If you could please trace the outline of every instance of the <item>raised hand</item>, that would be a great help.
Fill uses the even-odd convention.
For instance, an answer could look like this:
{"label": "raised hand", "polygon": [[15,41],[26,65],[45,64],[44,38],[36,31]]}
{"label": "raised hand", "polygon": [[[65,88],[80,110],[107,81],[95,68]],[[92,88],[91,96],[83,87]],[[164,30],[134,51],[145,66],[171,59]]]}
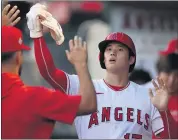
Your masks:
{"label": "raised hand", "polygon": [[42,36],[43,36],[42,26],[40,22],[39,16],[38,16],[41,11],[46,9],[47,8],[43,5],[39,3],[38,3],[34,5],[30,8],[30,11],[26,14],[27,20],[27,26],[30,31],[30,37],[33,38],[38,38]]}
{"label": "raised hand", "polygon": [[74,40],[70,40],[69,43],[69,50],[70,51],[66,50],[67,59],[75,66],[88,64],[87,63],[87,46],[85,41],[83,42],[81,38],[76,36],[75,35]]}
{"label": "raised hand", "polygon": [[64,41],[65,37],[64,38],[63,32],[61,26],[58,22],[48,11],[44,10],[40,12],[39,15],[40,20],[42,25],[44,26],[42,27],[46,27],[42,29],[48,28],[52,37],[56,42],[57,45],[61,45]]}
{"label": "raised hand", "polygon": [[167,108],[169,99],[169,95],[168,90],[165,84],[162,79],[161,79],[157,77],[158,85],[153,79],[152,82],[153,83],[156,94],[154,96],[152,91],[153,90],[149,89],[149,93],[152,104],[160,111],[165,111]]}
{"label": "raised hand", "polygon": [[6,25],[7,27],[8,25],[12,26],[16,25],[20,20],[22,18],[18,17],[18,13],[19,15],[20,11],[17,6],[14,6],[9,12],[10,7],[11,7],[9,3],[8,5],[6,5],[2,11],[2,26]]}

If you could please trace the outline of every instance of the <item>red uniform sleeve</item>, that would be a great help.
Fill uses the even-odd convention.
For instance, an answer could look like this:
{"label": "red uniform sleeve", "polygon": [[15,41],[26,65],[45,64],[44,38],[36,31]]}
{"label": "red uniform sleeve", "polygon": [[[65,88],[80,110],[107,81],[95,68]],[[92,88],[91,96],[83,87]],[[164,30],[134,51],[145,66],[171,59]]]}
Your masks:
{"label": "red uniform sleeve", "polygon": [[[177,134],[178,130],[178,124],[173,118],[169,110],[168,111],[160,112],[161,116],[163,120],[164,127],[164,131],[160,133],[160,138],[163,139],[178,139],[178,132]],[[157,139],[157,137],[155,136],[153,136],[153,139]]]}
{"label": "red uniform sleeve", "polygon": [[73,96],[67,95],[59,91],[50,90],[45,88],[42,88],[36,92],[39,93],[35,95],[35,99],[33,99],[33,105],[35,105],[34,109],[37,114],[46,119],[58,121],[69,124],[72,124],[77,114],[76,114],[78,110],[81,99],[81,96]]}
{"label": "red uniform sleeve", "polygon": [[52,57],[50,52],[43,37],[38,38],[34,39],[34,46],[35,56],[38,68],[40,72],[43,77],[54,89],[64,91],[62,92],[67,92],[67,78],[65,73],[61,70],[56,68]]}

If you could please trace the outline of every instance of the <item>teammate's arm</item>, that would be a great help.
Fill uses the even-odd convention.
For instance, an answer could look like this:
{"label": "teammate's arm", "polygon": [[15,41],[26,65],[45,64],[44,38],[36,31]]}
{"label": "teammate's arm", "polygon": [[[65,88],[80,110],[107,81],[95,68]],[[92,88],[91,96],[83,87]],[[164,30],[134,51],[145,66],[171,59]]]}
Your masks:
{"label": "teammate's arm", "polygon": [[[50,12],[49,14],[46,10],[45,6],[38,3],[31,7],[29,12],[26,14],[27,20],[27,25],[29,29],[31,38],[34,39],[34,44],[35,56],[39,70],[44,79],[48,81],[52,86],[54,88],[57,90],[61,90],[64,92],[66,92],[67,86],[67,78],[64,72],[60,70],[56,69],[55,65],[54,64],[53,59],[48,49],[44,39],[43,40],[43,36],[42,25],[41,25],[39,17],[40,13],[45,13],[46,16],[47,12],[50,17]],[[53,17],[49,18],[52,19]],[[53,25],[52,23],[51,25]]]}
{"label": "teammate's arm", "polygon": [[70,40],[69,43],[69,45],[70,51],[66,51],[66,54],[68,59],[73,65],[74,66],[79,79],[80,84],[79,89],[79,94],[83,95],[82,96],[82,102],[81,100],[82,107],[85,106],[84,108],[80,108],[82,111],[83,112],[87,111],[84,109],[86,109],[85,107],[89,106],[96,109],[97,108],[96,99],[96,94],[94,86],[90,76],[87,63],[88,59],[87,49],[86,42],[82,42],[82,39],[75,36],[74,40]]}
{"label": "teammate's arm", "polygon": [[[79,108],[80,112],[78,112],[78,115],[82,115],[88,112],[92,109],[95,110],[96,108],[96,95],[94,87],[88,70],[87,63],[87,55],[86,44],[82,44],[82,40],[76,37],[76,39],[72,40],[70,40],[70,45],[69,43],[70,49],[70,50],[67,54],[68,59],[74,66],[78,75],[80,84],[79,89],[79,94],[82,95],[81,105]],[[36,41],[35,46],[35,50],[36,54],[35,54],[38,66],[39,65],[40,70],[43,75],[45,74],[49,75],[45,78],[49,78],[51,79],[55,78],[57,82],[57,83],[53,84],[57,86],[59,85],[57,84],[61,84],[60,81],[65,80],[66,84],[67,83],[67,79],[61,79],[61,76],[63,76],[63,78],[66,78],[65,73],[60,71],[61,70],[57,70],[52,59],[52,57],[49,52],[49,49],[48,52],[49,54],[46,53],[45,56],[49,58],[44,59],[44,54],[38,55],[37,51],[41,51],[39,48],[43,47],[46,48],[45,50],[47,50],[47,46],[43,46],[41,44],[41,40],[44,43],[44,39],[43,38],[39,38],[34,40]],[[44,73],[44,71],[43,68],[46,69]],[[48,66],[45,65],[48,63]],[[51,80],[51,82],[55,82],[53,81]],[[36,46],[39,45],[41,45],[41,46]],[[43,45],[47,45],[45,44],[43,44]],[[48,68],[49,66],[49,70]]]}
{"label": "teammate's arm", "polygon": [[67,83],[67,78],[65,72],[59,69],[57,69],[55,65],[51,54],[49,50],[43,37],[39,37],[41,38],[34,38],[34,46],[35,56],[38,68],[40,72],[40,73],[43,77],[54,89],[64,91],[62,92],[66,92],[68,84]]}
{"label": "teammate's arm", "polygon": [[151,119],[151,127],[153,132],[153,136],[154,135],[157,137],[159,137],[160,133],[164,131],[164,127],[162,119],[160,114],[157,108],[155,107],[153,106],[155,105],[151,105],[152,107],[151,116],[150,121]]}
{"label": "teammate's arm", "polygon": [[46,119],[63,122],[64,123],[72,124],[76,116],[80,114],[89,114],[96,110],[93,108],[88,107],[83,104],[83,99],[86,94],[73,96],[67,95],[63,93],[60,91],[51,90],[46,88],[40,87],[41,88],[36,88],[33,90],[34,96],[36,98],[31,98],[33,101],[34,111],[37,115],[42,117],[45,119]]}
{"label": "teammate's arm", "polygon": [[[70,50],[65,52],[67,53],[66,54],[68,59],[74,66],[78,75],[80,84],[79,93],[81,96],[81,100],[79,108],[79,111],[76,113],[79,115],[83,115],[88,114],[92,112],[96,111],[97,107],[96,98],[96,94],[93,83],[92,82],[87,65],[87,50],[86,43],[84,42],[82,42],[81,38],[75,37],[74,40],[70,40],[69,45]],[[43,98],[42,96],[42,100],[45,96],[48,96],[48,97],[47,100],[51,98],[54,98],[55,101],[61,102],[63,106],[66,106],[65,101],[66,98],[63,99],[62,97],[60,100],[61,94],[60,96],[53,93],[49,93],[49,96],[45,94]],[[42,107],[47,108],[47,105],[51,104],[46,102],[49,102],[47,101],[43,103],[47,103],[47,104],[42,106]],[[64,97],[68,97],[67,99],[72,97],[72,96],[69,96],[65,95],[61,95]],[[75,97],[77,97],[78,96],[73,96],[73,99]],[[50,101],[53,102],[53,100]],[[43,109],[44,108],[40,109],[43,110]],[[52,111],[55,112],[55,110]],[[57,93],[60,94],[62,93]],[[63,101],[61,101],[62,99]]]}
{"label": "teammate's arm", "polygon": [[178,139],[178,135],[177,130],[178,132],[177,127],[178,129],[178,124],[174,119],[169,110],[165,110],[167,111],[160,111],[161,116],[163,121],[164,127],[164,131],[162,131],[159,135],[158,133],[157,137],[153,136],[153,138],[169,139]]}

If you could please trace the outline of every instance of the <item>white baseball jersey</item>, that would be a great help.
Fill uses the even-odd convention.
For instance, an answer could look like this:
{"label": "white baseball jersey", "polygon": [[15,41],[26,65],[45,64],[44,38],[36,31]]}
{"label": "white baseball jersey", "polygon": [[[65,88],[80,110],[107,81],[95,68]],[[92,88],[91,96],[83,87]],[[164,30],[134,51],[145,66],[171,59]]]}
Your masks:
{"label": "white baseball jersey", "polygon": [[[145,86],[144,87],[149,89],[149,88],[153,89],[154,87],[151,81],[141,86]],[[158,82],[156,81],[155,81],[156,83]]]}
{"label": "white baseball jersey", "polygon": [[[136,138],[145,139],[152,139],[152,133],[157,134],[164,130],[163,123],[159,112],[152,104],[148,93],[148,89],[145,88],[130,81],[127,86],[123,89],[119,91],[116,91],[110,87],[105,83],[103,79],[99,80],[93,80],[93,81],[97,95],[97,112],[93,113],[94,114],[84,116],[80,116],[75,119],[75,124],[77,132],[79,139],[125,139],[123,138],[130,139],[138,139]],[[74,75],[70,75],[66,74],[68,78],[68,93],[71,95],[78,93],[79,85],[79,81],[78,76]]]}

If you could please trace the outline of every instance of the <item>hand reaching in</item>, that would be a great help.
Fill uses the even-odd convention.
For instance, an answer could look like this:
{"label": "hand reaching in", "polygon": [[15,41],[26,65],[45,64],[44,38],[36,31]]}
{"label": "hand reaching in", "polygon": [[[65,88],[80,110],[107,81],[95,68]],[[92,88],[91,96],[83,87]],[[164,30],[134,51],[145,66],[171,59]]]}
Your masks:
{"label": "hand reaching in", "polygon": [[12,26],[16,25],[20,20],[22,18],[18,17],[18,13],[19,15],[20,11],[17,6],[15,6],[9,10],[11,6],[10,5],[9,3],[8,5],[6,5],[2,11],[2,26],[6,25],[7,27],[8,25]]}
{"label": "hand reaching in", "polygon": [[169,99],[169,95],[168,90],[162,79],[158,78],[157,77],[158,85],[153,79],[152,82],[153,83],[156,94],[154,96],[152,91],[153,90],[149,89],[149,93],[152,104],[160,111],[165,111],[167,108]]}

